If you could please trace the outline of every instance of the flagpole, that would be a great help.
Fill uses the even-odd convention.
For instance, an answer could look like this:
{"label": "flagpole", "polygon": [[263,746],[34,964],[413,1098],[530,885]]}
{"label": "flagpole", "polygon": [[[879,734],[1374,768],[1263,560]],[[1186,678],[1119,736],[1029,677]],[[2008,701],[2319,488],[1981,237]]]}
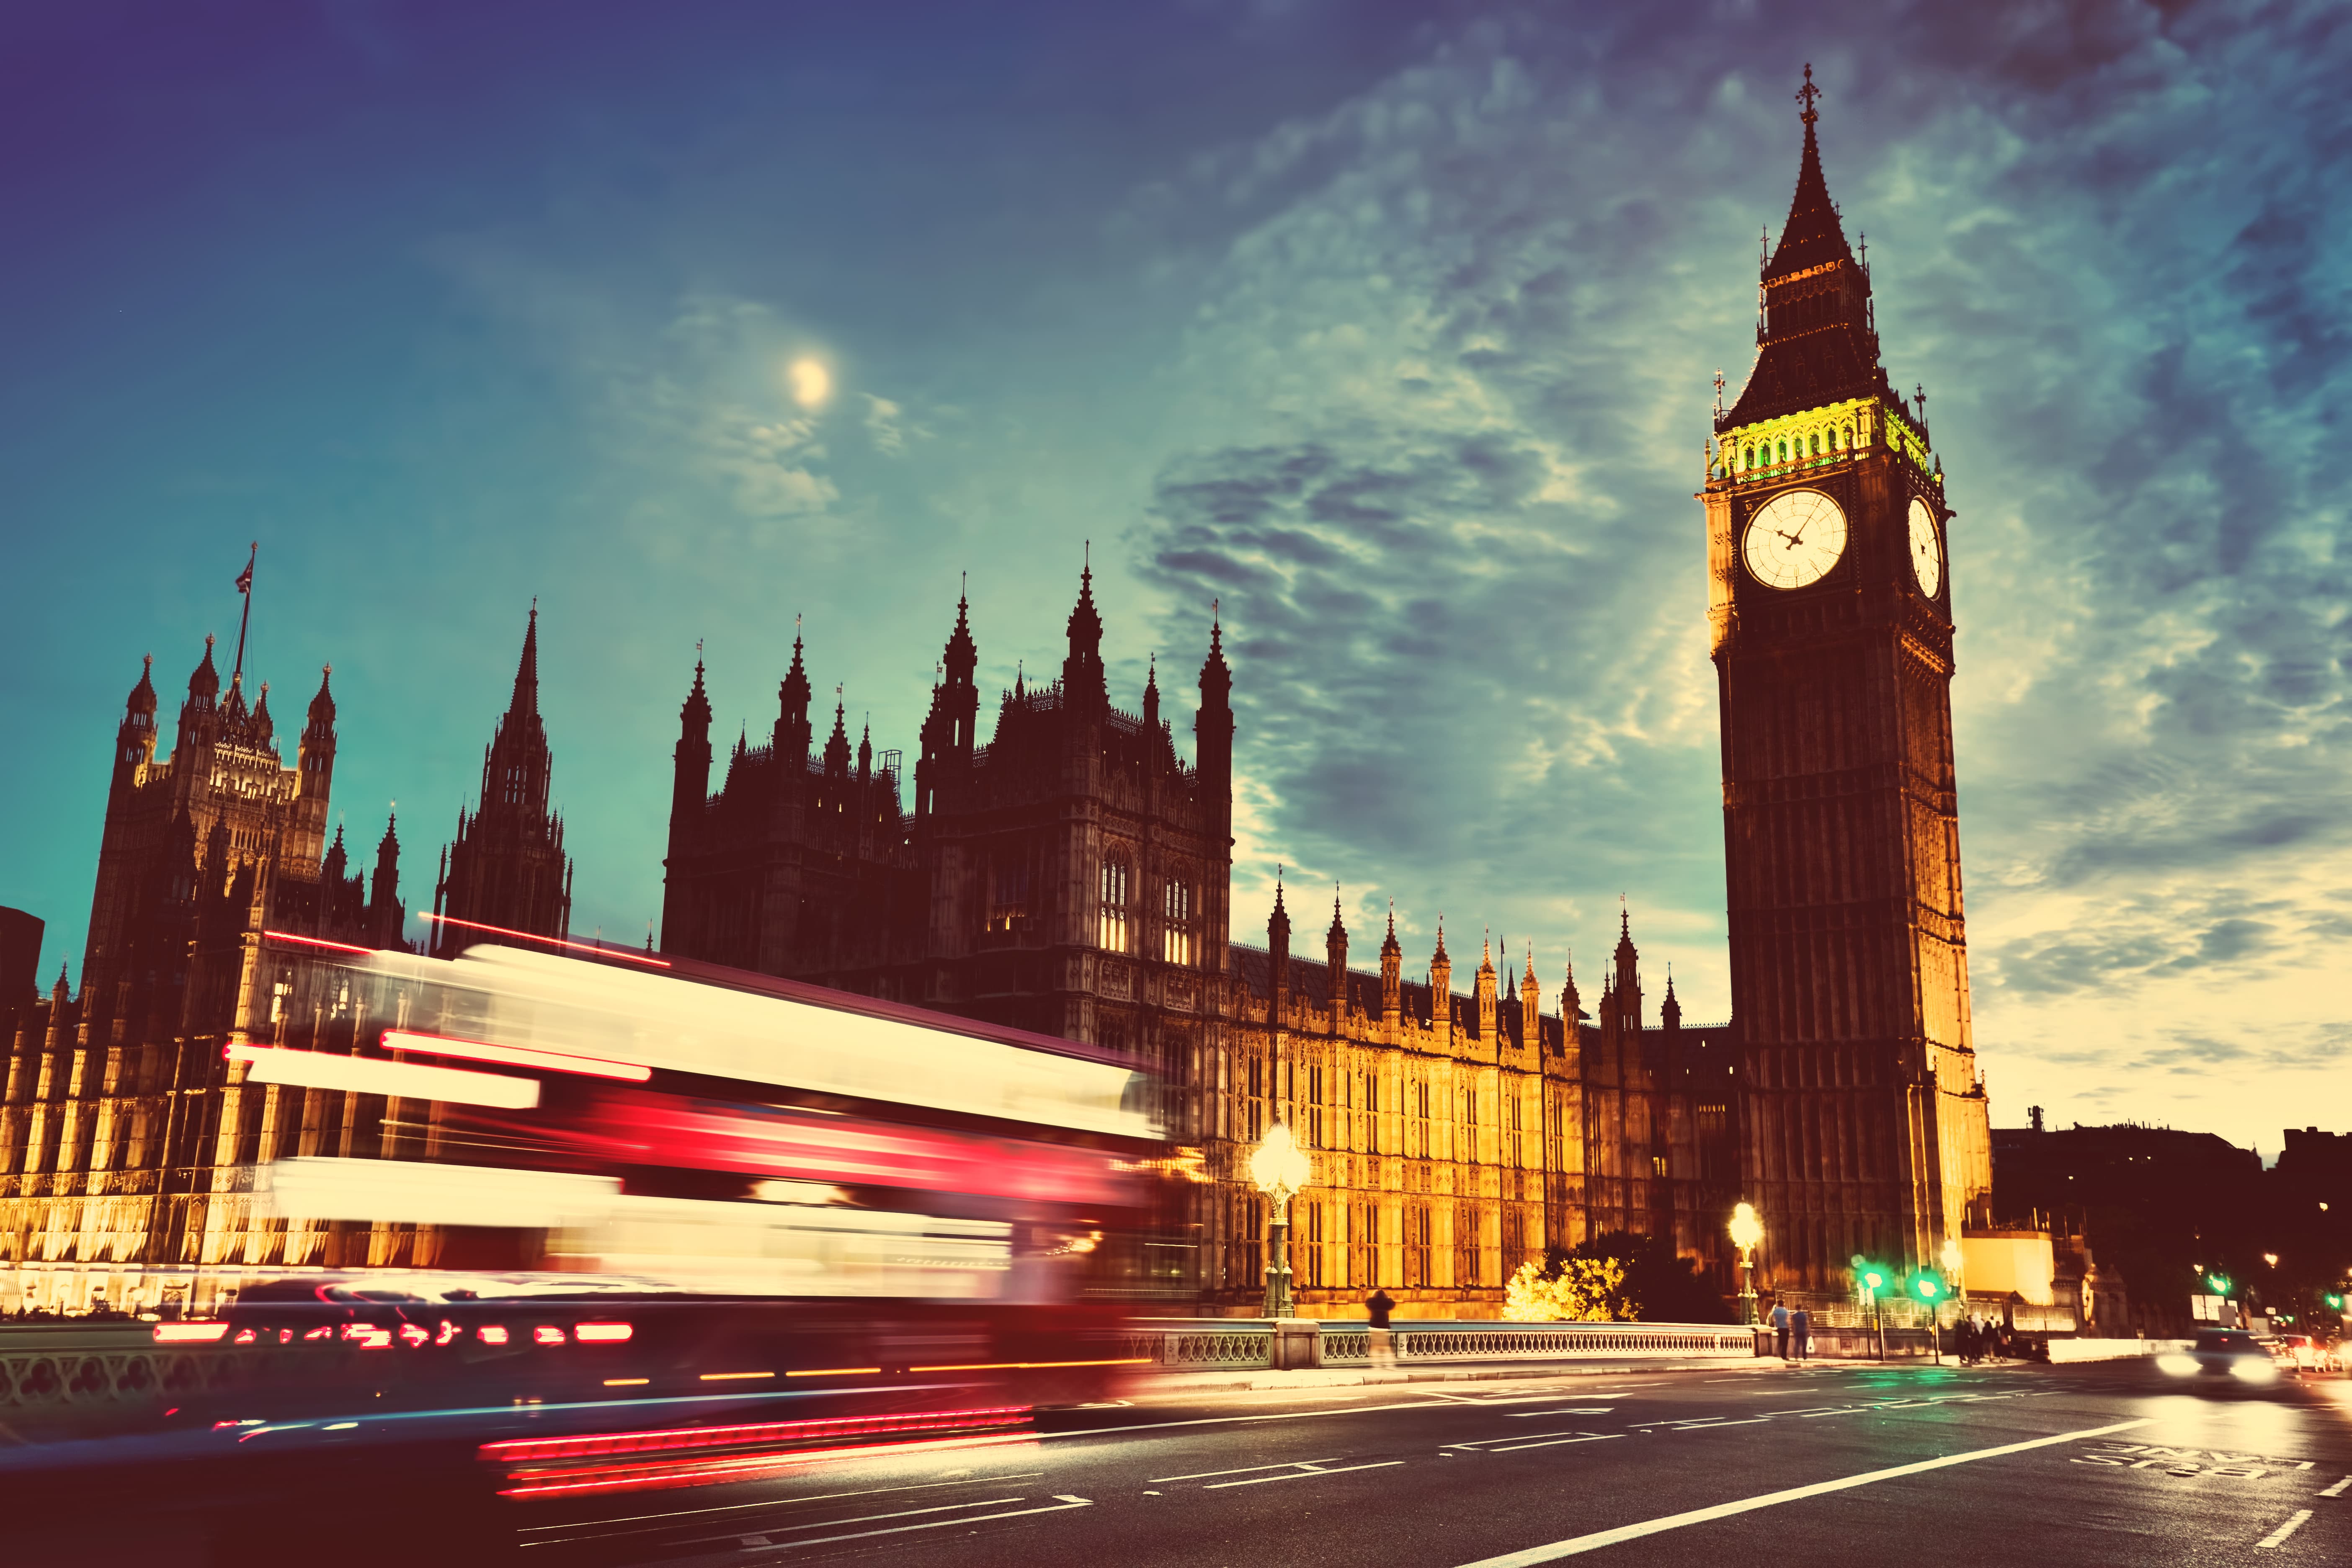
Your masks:
{"label": "flagpole", "polygon": [[252,578],[255,561],[257,557],[257,541],[251,543],[247,568],[237,581],[237,586],[244,599],[244,605],[241,614],[239,640],[232,682],[234,687],[241,679],[242,664],[247,644],[247,633],[249,622]]}

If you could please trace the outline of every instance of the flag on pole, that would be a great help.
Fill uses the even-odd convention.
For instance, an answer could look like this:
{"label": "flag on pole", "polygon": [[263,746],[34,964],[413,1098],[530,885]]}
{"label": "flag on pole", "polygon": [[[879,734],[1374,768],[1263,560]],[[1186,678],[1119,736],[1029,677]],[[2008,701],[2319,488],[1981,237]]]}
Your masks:
{"label": "flag on pole", "polygon": [[[240,573],[235,582],[235,588],[241,594],[249,595],[253,581],[254,564],[253,557],[249,556],[248,563]],[[254,555],[257,555],[257,548]]]}

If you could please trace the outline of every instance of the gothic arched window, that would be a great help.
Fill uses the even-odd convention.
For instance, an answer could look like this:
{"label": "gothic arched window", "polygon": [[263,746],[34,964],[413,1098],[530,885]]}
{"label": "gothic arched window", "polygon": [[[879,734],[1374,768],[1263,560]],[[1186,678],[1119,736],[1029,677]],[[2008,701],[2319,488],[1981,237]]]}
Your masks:
{"label": "gothic arched window", "polygon": [[1129,942],[1129,916],[1130,866],[1123,854],[1107,857],[1101,867],[1097,944],[1105,952],[1125,953],[1130,951]]}
{"label": "gothic arched window", "polygon": [[1816,432],[1811,437],[1810,455],[1818,456],[1822,454],[1822,441],[1820,434]]}
{"label": "gothic arched window", "polygon": [[1193,945],[1192,920],[1193,912],[1192,889],[1190,883],[1179,878],[1170,878],[1163,885],[1163,962],[1189,966],[1192,962]]}
{"label": "gothic arched window", "polygon": [[1788,442],[1784,439],[1778,442],[1778,456],[1780,461],[1784,462],[1788,461]]}

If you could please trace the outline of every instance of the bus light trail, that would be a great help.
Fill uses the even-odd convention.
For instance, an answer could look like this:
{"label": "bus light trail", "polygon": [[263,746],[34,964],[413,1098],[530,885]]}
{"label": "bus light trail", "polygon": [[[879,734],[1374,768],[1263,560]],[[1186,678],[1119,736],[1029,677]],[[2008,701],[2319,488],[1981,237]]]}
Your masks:
{"label": "bus light trail", "polygon": [[585,943],[565,938],[551,937],[481,923],[458,918],[419,910],[417,918],[496,936],[547,945],[665,970],[672,966],[666,961],[620,948],[593,942]]}
{"label": "bus light trail", "polygon": [[537,1080],[322,1052],[234,1044],[224,1047],[226,1060],[249,1063],[249,1081],[333,1089],[509,1109],[530,1109],[541,1102]]}
{"label": "bus light trail", "polygon": [[473,1059],[629,1081],[644,1082],[651,1078],[650,1067],[533,1047],[510,1046],[396,1029],[385,1029],[382,1043],[387,1050]]}

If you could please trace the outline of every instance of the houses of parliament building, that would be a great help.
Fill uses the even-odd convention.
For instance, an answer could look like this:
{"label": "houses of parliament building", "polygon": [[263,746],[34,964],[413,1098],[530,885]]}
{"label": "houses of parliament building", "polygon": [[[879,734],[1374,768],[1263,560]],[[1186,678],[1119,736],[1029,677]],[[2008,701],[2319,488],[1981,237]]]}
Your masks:
{"label": "houses of parliament building", "polygon": [[[1444,932],[1410,964],[1394,931],[1349,932],[1336,898],[1318,951],[1293,931],[1290,888],[1238,928],[1231,901],[1236,677],[1212,617],[1187,721],[1150,675],[1132,709],[1109,691],[1091,571],[1081,573],[1057,679],[1000,692],[983,739],[977,629],[959,600],[911,766],[816,706],[805,647],[796,637],[771,729],[717,756],[700,662],[678,713],[659,941],[664,952],[836,987],[1130,1052],[1164,1085],[1163,1125],[1193,1179],[1160,1226],[1168,1281],[1209,1312],[1255,1313],[1263,1299],[1266,1219],[1247,1158],[1271,1123],[1287,1122],[1314,1163],[1290,1216],[1297,1310],[1340,1316],[1381,1287],[1411,1316],[1495,1317],[1518,1265],[1613,1231],[1665,1237],[1726,1293],[1737,1288],[1724,1225],[1743,1198],[1765,1214],[1759,1275],[1793,1296],[1843,1299],[1850,1255],[1918,1263],[1990,1216],[1990,1131],[1969,1028],[1948,694],[1952,645],[1941,463],[1881,365],[1867,269],[1848,247],[1822,176],[1809,82],[1800,178],[1780,243],[1764,265],[1756,367],[1709,442],[1702,500],[1721,715],[1733,1019],[1686,1026],[1670,982],[1652,1010],[1628,914],[1597,976],[1481,946],[1458,984]],[[60,987],[17,1017],[1,1104],[0,1265],[429,1264],[426,1232],[283,1234],[238,1220],[236,1170],[270,1152],[402,1152],[393,1120],[232,1080],[218,1047],[292,1000],[326,1020],[333,999],[278,994],[257,931],[373,948],[401,942],[395,841],[388,826],[366,888],[324,837],[335,710],[322,680],[291,769],[235,679],[222,700],[208,654],[191,682],[173,756],[155,759],[154,692],[142,677],[122,725],[79,998]],[[561,935],[571,894],[538,713],[535,616],[510,702],[438,881],[437,942],[462,943],[467,922]]]}

